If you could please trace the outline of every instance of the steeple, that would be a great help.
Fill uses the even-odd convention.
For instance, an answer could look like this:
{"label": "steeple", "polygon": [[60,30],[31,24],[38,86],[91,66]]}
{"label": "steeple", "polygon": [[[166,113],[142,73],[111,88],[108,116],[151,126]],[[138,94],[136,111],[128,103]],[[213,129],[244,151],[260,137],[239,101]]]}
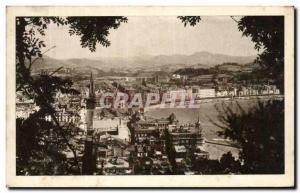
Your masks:
{"label": "steeple", "polygon": [[201,122],[199,116],[198,117],[196,124],[195,122],[195,127],[198,131],[200,134],[202,131]]}
{"label": "steeple", "polygon": [[196,124],[200,125],[201,123],[199,116],[198,117]]}
{"label": "steeple", "polygon": [[92,71],[90,77],[89,92],[89,98],[91,98],[95,96],[94,87],[94,83]]}
{"label": "steeple", "polygon": [[94,83],[92,71],[90,77],[89,91],[87,99],[87,109],[94,109],[95,107],[95,98]]}
{"label": "steeple", "polygon": [[96,157],[94,153],[93,136],[94,129],[93,128],[93,120],[95,105],[95,98],[94,87],[93,76],[91,72],[90,80],[89,91],[89,95],[87,99],[86,119],[87,131],[85,144],[85,148],[83,157],[82,174],[87,175],[91,175],[94,173],[96,166]]}

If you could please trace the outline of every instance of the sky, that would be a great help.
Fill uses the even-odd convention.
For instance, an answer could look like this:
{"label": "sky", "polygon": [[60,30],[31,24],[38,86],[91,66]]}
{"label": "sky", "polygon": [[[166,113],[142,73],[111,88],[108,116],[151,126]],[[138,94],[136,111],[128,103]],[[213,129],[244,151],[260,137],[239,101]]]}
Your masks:
{"label": "sky", "polygon": [[162,17],[154,16],[140,16],[136,17],[128,17],[128,23],[122,23],[118,29],[114,30],[110,30],[110,34],[108,38],[111,42],[111,46],[106,48],[98,45],[96,52],[91,53],[88,48],[82,48],[80,45],[80,37],[68,35],[68,26],[58,27],[55,25],[49,25],[44,38],[47,48],[57,46],[45,55],[58,59],[83,58],[127,57],[155,55],[170,55],[177,54],[190,55],[196,52],[204,51],[236,56],[249,56],[256,55],[257,51],[254,49],[254,45],[250,38],[243,37],[241,32],[238,30],[236,22],[228,16],[204,16],[199,24],[193,27],[189,26],[184,27],[183,23],[176,17],[166,16]]}

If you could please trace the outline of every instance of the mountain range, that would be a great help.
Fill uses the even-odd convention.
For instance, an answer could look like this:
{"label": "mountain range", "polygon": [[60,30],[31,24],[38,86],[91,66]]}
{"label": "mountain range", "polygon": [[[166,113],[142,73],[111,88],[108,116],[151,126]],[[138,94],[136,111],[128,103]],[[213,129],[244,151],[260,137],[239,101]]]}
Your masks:
{"label": "mountain range", "polygon": [[233,56],[221,54],[217,54],[203,51],[204,52],[197,52],[193,54],[189,55],[183,55],[179,54],[173,55],[142,56],[124,58],[118,57],[92,58],[78,58],[62,60],[48,57],[49,56],[44,56],[33,65],[33,70],[37,70],[51,68],[67,67],[85,71],[93,69],[95,70],[108,71],[112,69],[117,70],[134,70],[132,71],[141,70],[151,70],[155,71],[156,70],[171,71],[175,69],[190,67],[201,68],[207,68],[215,66],[219,64],[228,63],[237,63],[242,65],[251,63],[255,60],[256,56]]}

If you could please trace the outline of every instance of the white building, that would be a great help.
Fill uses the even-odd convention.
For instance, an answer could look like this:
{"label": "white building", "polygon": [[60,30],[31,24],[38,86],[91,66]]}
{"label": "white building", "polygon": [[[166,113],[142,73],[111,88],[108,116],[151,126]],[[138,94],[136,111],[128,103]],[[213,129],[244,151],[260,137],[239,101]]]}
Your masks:
{"label": "white building", "polygon": [[118,131],[117,134],[118,135],[112,135],[115,137],[121,139],[125,141],[129,141],[129,137],[130,133],[128,127],[127,128],[127,123],[126,121],[121,119],[122,118],[117,118],[113,119],[109,118],[105,118],[103,119],[99,119],[93,120],[93,128],[96,133],[102,133],[104,134],[108,132],[113,132]]}
{"label": "white building", "polygon": [[215,89],[207,88],[199,88],[197,92],[196,93],[197,98],[209,98],[216,97],[216,94]]}

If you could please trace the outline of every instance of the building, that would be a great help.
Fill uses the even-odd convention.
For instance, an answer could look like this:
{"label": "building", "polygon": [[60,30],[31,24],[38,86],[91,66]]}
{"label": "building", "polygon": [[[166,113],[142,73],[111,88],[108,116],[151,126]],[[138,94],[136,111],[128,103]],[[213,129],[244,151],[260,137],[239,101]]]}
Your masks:
{"label": "building", "polygon": [[105,160],[105,161],[103,165],[103,174],[106,175],[120,175],[131,174],[132,172],[132,170],[130,166],[129,167],[129,162],[124,159],[120,158],[112,158]]}
{"label": "building", "polygon": [[113,118],[115,119],[107,118],[103,118],[101,119],[94,119],[93,121],[93,125],[94,135],[110,134],[111,135],[125,141],[129,141],[129,137],[130,133],[125,120],[122,120],[122,118]]}
{"label": "building", "polygon": [[175,152],[175,157],[178,158],[185,158],[187,153],[187,150],[185,146],[183,145],[176,145],[174,146]]}
{"label": "building", "polygon": [[137,122],[138,127],[144,128],[147,127],[163,127],[163,128],[167,127],[170,123],[170,121],[164,118],[158,119],[153,119],[147,118],[149,119],[142,119]]}
{"label": "building", "polygon": [[159,132],[158,128],[152,127],[137,127],[135,130],[135,137],[136,141],[142,142],[142,141],[146,140],[150,140],[152,138],[158,138],[159,136]]}
{"label": "building", "polygon": [[93,118],[95,107],[95,100],[94,85],[92,73],[91,72],[89,90],[89,94],[87,99],[86,110],[86,130],[87,128],[86,136],[85,147],[84,151],[82,169],[82,173],[85,175],[91,175],[95,173],[96,169],[96,154],[95,149],[93,143],[93,132],[94,134],[93,125]]}
{"label": "building", "polygon": [[34,104],[33,101],[26,101],[22,102],[16,102],[16,118],[22,118],[27,119],[28,117],[39,109],[39,107]]}
{"label": "building", "polygon": [[196,159],[209,159],[209,152],[206,151],[203,146],[199,145],[198,145],[194,153]]}
{"label": "building", "polygon": [[[77,113],[77,111],[73,109],[74,110],[70,110],[60,109],[62,110],[57,110],[55,115],[57,119],[60,123],[72,123],[76,125],[77,125],[78,122],[79,124],[80,118],[80,114]],[[50,115],[49,115],[44,118],[48,121],[52,121],[52,119]]]}
{"label": "building", "polygon": [[173,100],[177,101],[186,100],[190,100],[192,97],[192,89],[184,89],[178,88],[180,89],[171,89],[169,90],[165,93],[164,93],[166,97],[166,102],[171,102]]}
{"label": "building", "polygon": [[197,95],[196,96],[196,98],[211,98],[216,97],[216,94],[215,89],[211,88],[207,88],[193,87],[192,90],[193,94]]}
{"label": "building", "polygon": [[186,148],[195,147],[198,145],[202,145],[204,143],[204,139],[202,135],[202,131],[203,129],[200,121],[198,117],[198,121],[193,125],[189,124],[190,125],[184,125],[174,129],[170,131],[171,139],[173,145],[176,146],[185,146]]}

